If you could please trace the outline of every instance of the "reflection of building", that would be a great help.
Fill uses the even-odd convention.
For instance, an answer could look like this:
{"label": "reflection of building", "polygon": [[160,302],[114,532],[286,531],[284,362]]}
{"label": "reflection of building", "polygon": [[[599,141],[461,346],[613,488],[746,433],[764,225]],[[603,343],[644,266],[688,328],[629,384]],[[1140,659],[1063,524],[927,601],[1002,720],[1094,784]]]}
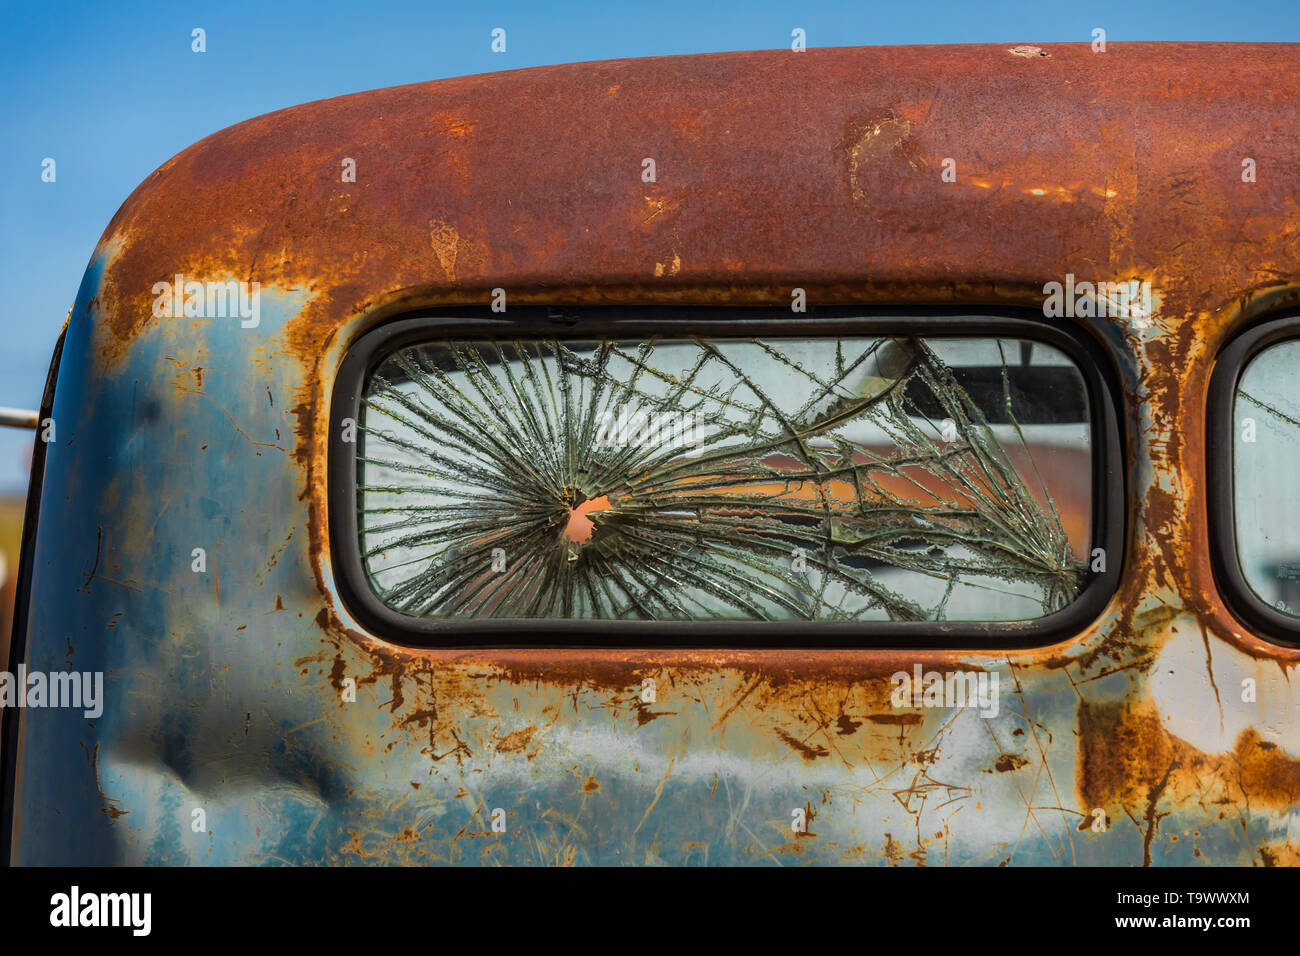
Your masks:
{"label": "reflection of building", "polygon": [[1300,562],[1284,562],[1274,565],[1274,576],[1279,583],[1277,601],[1284,605],[1280,610],[1284,610],[1288,613],[1295,615],[1300,615]]}

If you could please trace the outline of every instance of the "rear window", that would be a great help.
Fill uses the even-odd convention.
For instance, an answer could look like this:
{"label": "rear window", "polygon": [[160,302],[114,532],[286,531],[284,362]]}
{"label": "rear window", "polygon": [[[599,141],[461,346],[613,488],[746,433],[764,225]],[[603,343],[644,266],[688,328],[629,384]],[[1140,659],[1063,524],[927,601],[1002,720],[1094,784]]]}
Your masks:
{"label": "rear window", "polygon": [[1286,314],[1267,318],[1239,334],[1217,355],[1208,396],[1206,445],[1210,500],[1209,516],[1211,556],[1216,582],[1226,605],[1260,637],[1300,647],[1300,527],[1294,519],[1300,500],[1300,382],[1295,371],[1300,360],[1300,315]]}
{"label": "rear window", "polygon": [[1088,372],[1059,345],[1010,335],[877,334],[741,335],[440,335],[435,325],[423,336],[402,335],[368,356],[355,389],[355,435],[341,453],[350,457],[349,542],[369,601],[404,619],[433,622],[569,620],[619,622],[1020,622],[1046,617],[1069,607],[1108,563],[1098,538],[1096,475],[1104,474]]}
{"label": "rear window", "polygon": [[1300,515],[1300,382],[1300,339],[1290,339],[1266,346],[1247,362],[1235,388],[1234,405],[1235,428],[1232,449],[1236,557],[1248,588],[1259,601],[1300,622],[1300,523],[1293,516]]}

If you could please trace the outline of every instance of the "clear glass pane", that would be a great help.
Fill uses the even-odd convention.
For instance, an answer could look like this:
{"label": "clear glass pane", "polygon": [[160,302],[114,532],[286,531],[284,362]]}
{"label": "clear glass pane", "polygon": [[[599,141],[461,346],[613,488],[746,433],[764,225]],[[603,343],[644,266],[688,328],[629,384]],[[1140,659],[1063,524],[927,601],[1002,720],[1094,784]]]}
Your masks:
{"label": "clear glass pane", "polygon": [[1085,382],[1067,355],[1045,345],[1006,338],[861,338],[435,341],[401,349],[384,359],[366,385],[358,447],[360,545],[371,587],[385,604],[406,614],[442,618],[577,618],[675,620],[1026,620],[1059,610],[1076,597],[1086,578],[1092,505],[1091,431]]}
{"label": "clear glass pane", "polygon": [[1239,563],[1247,583],[1260,599],[1287,614],[1300,617],[1300,519],[1300,424],[1300,340],[1289,340],[1263,349],[1247,365],[1239,379],[1234,404],[1234,495],[1236,538]]}

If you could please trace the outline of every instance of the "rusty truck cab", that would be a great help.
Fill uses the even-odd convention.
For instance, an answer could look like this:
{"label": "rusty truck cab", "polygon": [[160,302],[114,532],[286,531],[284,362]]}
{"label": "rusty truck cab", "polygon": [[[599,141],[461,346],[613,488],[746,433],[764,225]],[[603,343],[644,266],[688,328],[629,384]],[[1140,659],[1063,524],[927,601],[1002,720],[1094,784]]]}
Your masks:
{"label": "rusty truck cab", "polygon": [[741,53],[545,67],[371,91],[286,109],[214,133],[153,172],[117,212],[94,251],[51,369],[29,505],[10,670],[27,676],[4,713],[5,849],[12,864],[511,863],[1252,864],[1297,861],[1300,539],[1293,505],[1300,398],[1288,375],[1300,339],[1296,127],[1300,50],[1276,45],[1114,44],[1102,57],[1085,46],[877,48]]}

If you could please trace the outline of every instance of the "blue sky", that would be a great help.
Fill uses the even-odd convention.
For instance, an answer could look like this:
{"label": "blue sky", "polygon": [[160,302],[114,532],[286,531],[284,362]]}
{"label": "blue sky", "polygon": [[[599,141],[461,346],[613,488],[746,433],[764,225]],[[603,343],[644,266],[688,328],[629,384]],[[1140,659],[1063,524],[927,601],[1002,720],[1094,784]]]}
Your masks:
{"label": "blue sky", "polygon": [[[37,407],[51,351],[94,245],[115,210],[152,170],[193,142],[232,123],[285,106],[350,92],[467,74],[583,60],[787,47],[792,28],[802,27],[810,47],[927,43],[1088,41],[1095,26],[1105,28],[1108,40],[1299,41],[1300,2],[1044,2],[778,3],[673,2],[593,4],[379,2],[70,3],[5,1],[0,16],[0,253],[0,271],[9,304],[0,317],[0,405]],[[0,492],[23,487],[30,434],[0,428]],[[507,53],[490,52],[492,28],[507,29]],[[57,181],[41,182],[41,162],[47,156],[57,160]],[[191,29],[206,30],[207,53],[191,53]]]}

